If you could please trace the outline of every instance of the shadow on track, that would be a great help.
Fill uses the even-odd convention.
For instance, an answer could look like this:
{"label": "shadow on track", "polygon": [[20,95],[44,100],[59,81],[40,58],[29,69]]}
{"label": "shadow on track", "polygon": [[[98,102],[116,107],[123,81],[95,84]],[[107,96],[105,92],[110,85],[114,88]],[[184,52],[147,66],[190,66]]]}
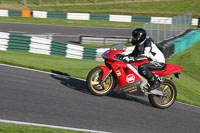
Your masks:
{"label": "shadow on track", "polygon": [[[86,86],[86,82],[84,80],[72,78],[72,77],[61,75],[55,75],[51,74],[53,75],[49,75],[53,78],[57,80],[63,85],[68,87],[72,89],[89,95],[92,95],[88,90]],[[131,95],[131,96],[124,93],[112,92],[107,96],[114,98],[118,98],[119,99],[133,101],[139,103],[140,103],[147,106],[151,106],[151,104],[147,101],[140,98],[138,98],[133,95]]]}

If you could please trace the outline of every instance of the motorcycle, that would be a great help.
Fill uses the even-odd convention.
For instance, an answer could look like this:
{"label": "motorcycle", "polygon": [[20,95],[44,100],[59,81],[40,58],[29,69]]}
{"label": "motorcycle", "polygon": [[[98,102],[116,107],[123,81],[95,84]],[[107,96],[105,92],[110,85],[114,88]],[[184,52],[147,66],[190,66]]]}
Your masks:
{"label": "motorcycle", "polygon": [[168,108],[169,107],[175,102],[177,94],[177,90],[175,85],[174,84],[171,80],[173,78],[169,77],[164,77],[166,76],[174,74],[176,78],[178,78],[180,73],[183,69],[179,65],[171,64],[166,64],[158,70],[154,71],[152,71],[157,77],[160,83],[160,86],[152,93],[149,89],[150,86],[148,82],[144,77],[139,74],[138,70],[138,66],[139,66],[145,63],[149,62],[149,60],[145,60],[143,61],[130,63],[122,61],[118,56],[126,51],[126,47],[125,46],[121,44],[122,45],[117,45],[108,50],[102,54],[102,56],[105,61],[105,66],[101,65],[94,68],[90,71],[87,77],[86,81],[87,87],[91,93],[97,96],[103,96],[108,94],[112,91],[116,91],[122,93],[126,93],[134,95],[134,94],[139,93],[145,95],[147,95],[150,103],[155,107],[162,109]]}

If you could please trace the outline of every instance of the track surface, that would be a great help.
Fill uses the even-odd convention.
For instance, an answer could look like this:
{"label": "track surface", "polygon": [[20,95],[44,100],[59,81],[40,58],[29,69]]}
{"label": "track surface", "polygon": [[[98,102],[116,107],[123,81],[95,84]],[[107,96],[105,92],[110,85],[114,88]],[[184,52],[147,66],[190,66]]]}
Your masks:
{"label": "track surface", "polygon": [[[53,39],[57,41],[69,43],[79,43],[79,37],[82,36],[89,36],[108,37],[118,36],[127,37],[131,37],[131,33],[133,29],[123,28],[100,28],[90,27],[70,26],[62,26],[48,25],[32,24],[12,23],[0,22],[0,31],[3,32],[13,33],[17,34],[34,35],[45,35],[43,34],[49,35],[49,34],[53,35]],[[167,36],[164,34],[171,35],[171,31],[169,31],[166,33],[162,32],[164,31],[159,31],[160,36]],[[151,31],[154,36],[157,36],[157,32],[153,30],[154,31]]]}
{"label": "track surface", "polygon": [[129,97],[125,95],[112,93],[110,96],[99,97],[89,94],[85,86],[85,81],[61,76],[16,68],[0,65],[0,119],[4,119],[11,120],[45,124],[71,127],[87,129],[121,133],[144,132],[160,133],[161,132],[193,132],[195,133],[200,132],[200,108],[177,103],[176,103],[169,109],[162,110],[151,107],[147,100],[143,98]]}
{"label": "track surface", "polygon": [[[190,106],[178,103],[175,103],[170,109],[162,110],[151,107],[147,99],[142,97],[131,97],[121,94],[112,93],[110,96],[98,97],[89,94],[85,86],[85,81],[56,75],[38,72],[3,66],[0,66],[0,119],[3,119],[53,125],[71,127],[95,130],[117,132],[121,133],[144,132],[200,132],[200,108]],[[55,40],[63,42],[77,42],[80,35],[115,36],[130,36],[132,29],[121,29],[99,28],[80,27],[62,26],[40,25],[9,23],[0,23],[1,32],[5,32],[21,34],[36,34],[53,33],[55,37]]]}
{"label": "track surface", "polygon": [[82,35],[89,36],[87,35],[94,36],[104,36],[102,37],[109,36],[125,36],[130,37],[132,29],[126,29],[118,28],[120,29],[108,28],[99,28],[72,26],[61,26],[49,25],[31,24],[13,23],[8,23],[0,22],[0,31],[2,32],[6,32],[18,34],[30,34],[34,35],[47,34],[51,34],[55,37],[53,39],[57,41],[66,42],[76,43],[79,42],[79,37]]}

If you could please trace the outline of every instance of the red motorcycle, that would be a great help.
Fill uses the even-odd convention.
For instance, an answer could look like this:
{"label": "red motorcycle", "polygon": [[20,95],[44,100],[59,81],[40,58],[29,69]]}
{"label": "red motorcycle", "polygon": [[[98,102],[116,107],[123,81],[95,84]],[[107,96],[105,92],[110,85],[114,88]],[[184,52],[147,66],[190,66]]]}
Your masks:
{"label": "red motorcycle", "polygon": [[145,60],[140,62],[135,62],[130,64],[126,62],[123,62],[118,56],[119,54],[125,52],[127,48],[123,45],[117,45],[115,46],[109,50],[103,53],[102,56],[105,61],[105,66],[98,66],[92,69],[88,74],[86,82],[87,82],[87,86],[90,92],[95,95],[100,96],[106,95],[112,91],[125,92],[123,93],[133,94],[133,95],[137,93],[148,95],[148,98],[152,106],[163,109],[170,107],[175,101],[176,100],[177,92],[176,87],[171,80],[173,78],[167,77],[163,77],[174,74],[177,79],[179,76],[179,72],[183,70],[180,66],[173,64],[165,64],[162,68],[158,69],[160,70],[152,71],[158,78],[160,83],[160,87],[157,88],[153,93],[149,91],[148,90],[150,86],[147,80],[142,76],[138,73],[138,66],[139,66],[145,63],[149,62],[149,60]]}

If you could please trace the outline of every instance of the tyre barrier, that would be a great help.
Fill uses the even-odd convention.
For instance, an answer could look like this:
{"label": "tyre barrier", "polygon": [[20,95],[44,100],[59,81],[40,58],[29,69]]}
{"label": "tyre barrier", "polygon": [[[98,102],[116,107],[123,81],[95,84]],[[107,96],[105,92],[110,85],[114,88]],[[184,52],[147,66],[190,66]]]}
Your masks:
{"label": "tyre barrier", "polygon": [[178,38],[174,40],[169,41],[168,43],[173,43],[174,45],[174,54],[180,53],[181,52],[191,47],[191,46],[199,41],[200,41],[200,30],[191,30],[191,31],[185,34],[185,35]]}
{"label": "tyre barrier", "polygon": [[[38,11],[31,11],[23,10],[21,11],[17,10],[0,10],[0,16],[6,17],[25,17],[44,18],[54,18],[61,19],[80,20],[96,20],[120,22],[138,22],[149,23],[168,24],[174,24],[177,22],[172,19],[174,18],[166,17],[160,17],[142,16],[137,16],[121,15],[103,14],[98,14],[80,13],[75,13],[57,12]],[[198,25],[198,20],[197,18],[193,18],[191,24],[194,25]]]}
{"label": "tyre barrier", "polygon": [[174,44],[173,43],[171,44],[167,43],[163,43],[161,44],[157,44],[158,47],[164,55],[165,58],[167,58],[171,57],[174,53]]}
{"label": "tyre barrier", "polygon": [[[10,33],[0,32],[0,50],[3,51],[13,51],[28,52],[38,54],[52,55],[65,57],[70,58],[79,59],[92,60],[101,61],[103,60],[101,56],[103,52],[104,52],[110,48],[89,48],[76,45],[67,43],[64,43],[48,39],[41,38],[37,37],[28,36],[17,34]],[[128,47],[126,53],[130,53],[134,48],[135,47]]]}
{"label": "tyre barrier", "polygon": [[[48,39],[41,38],[16,34],[1,32],[0,33],[0,50],[5,51],[17,51],[34,53],[39,54],[52,55],[65,57],[70,58],[79,59],[90,60],[101,61],[103,60],[101,56],[103,52],[104,52],[110,48],[88,48],[72,44],[64,43]],[[200,30],[191,30],[184,35],[177,38],[169,41],[165,41],[164,43],[157,44],[158,48],[162,51],[165,57],[166,58],[183,51],[189,48],[194,44],[200,41]],[[131,53],[135,47],[131,46],[133,47],[128,47],[125,53],[126,54]]]}
{"label": "tyre barrier", "polygon": [[174,38],[175,39],[171,39],[167,41],[167,40],[157,44],[158,48],[162,51],[166,59],[167,58],[168,58],[174,55],[175,54],[182,52],[187,49],[191,47],[193,45],[199,41],[200,41],[200,30],[188,30],[187,32],[182,35],[179,36]]}

